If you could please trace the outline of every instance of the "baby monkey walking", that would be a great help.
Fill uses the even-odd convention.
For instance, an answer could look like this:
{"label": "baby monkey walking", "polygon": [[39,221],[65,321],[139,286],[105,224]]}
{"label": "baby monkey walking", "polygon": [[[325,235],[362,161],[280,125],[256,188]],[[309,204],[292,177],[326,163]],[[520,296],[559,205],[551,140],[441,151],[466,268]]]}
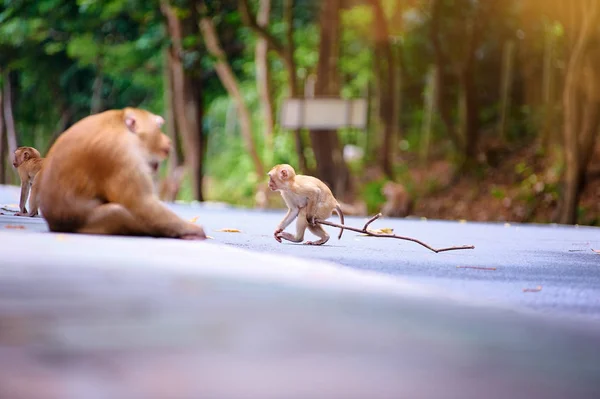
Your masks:
{"label": "baby monkey walking", "polygon": [[[344,216],[339,204],[326,184],[317,178],[304,175],[296,175],[294,168],[286,164],[281,164],[273,167],[269,172],[269,188],[273,191],[279,191],[288,207],[288,212],[278,226],[274,233],[275,239],[280,243],[282,238],[292,242],[302,242],[306,228],[321,239],[317,241],[306,241],[306,245],[321,245],[326,243],[330,237],[320,224],[316,223],[316,220],[325,220],[331,216],[334,209],[339,216],[343,226]],[[297,216],[296,236],[283,231]],[[339,240],[344,232],[340,229]]]}

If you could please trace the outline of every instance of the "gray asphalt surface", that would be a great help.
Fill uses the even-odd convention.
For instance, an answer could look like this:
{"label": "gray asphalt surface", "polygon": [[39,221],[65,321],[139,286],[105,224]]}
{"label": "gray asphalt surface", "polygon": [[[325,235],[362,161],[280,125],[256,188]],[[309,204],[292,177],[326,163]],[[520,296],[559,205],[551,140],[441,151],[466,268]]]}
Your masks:
{"label": "gray asphalt surface", "polygon": [[[458,245],[474,245],[476,249],[434,253],[415,243],[393,239],[365,237],[346,230],[341,240],[337,239],[338,229],[326,226],[332,238],[325,246],[315,247],[284,242],[280,244],[273,239],[272,232],[285,213],[284,209],[264,211],[238,209],[219,204],[206,205],[170,204],[172,208],[184,218],[198,217],[197,223],[202,224],[216,242],[259,252],[330,261],[352,268],[399,276],[406,280],[434,286],[440,293],[463,297],[474,302],[483,301],[570,317],[581,317],[600,320],[600,255],[591,250],[600,248],[600,228],[579,226],[503,224],[383,218],[374,222],[370,228],[392,227],[396,234],[417,238],[436,248]],[[4,219],[6,223],[26,223],[28,230],[48,231],[42,219]],[[16,204],[18,200],[18,187],[0,189],[0,204]],[[347,225],[362,227],[368,218],[346,217]],[[242,233],[226,233],[215,231],[224,228],[238,228]],[[485,270],[462,268],[456,266],[492,267],[497,270]],[[522,292],[526,288],[535,288],[541,286],[541,292]],[[315,238],[308,230],[305,240]],[[336,214],[329,220],[338,222]],[[293,232],[294,223],[286,230]]]}
{"label": "gray asphalt surface", "polygon": [[[396,233],[418,238],[436,247],[472,244],[476,249],[435,254],[416,244],[392,239],[360,237],[351,231],[321,247],[276,243],[271,233],[285,211],[258,212],[210,206],[171,205],[184,218],[196,217],[214,239],[204,242],[143,238],[105,237],[48,233],[44,219],[11,216],[11,205],[18,201],[18,187],[0,187],[0,203],[7,206],[0,218],[0,398],[48,399],[127,398],[409,398],[600,398],[599,256],[590,249],[600,247],[598,228],[500,225],[382,219],[371,227],[393,227]],[[459,269],[455,266],[497,267],[495,271]],[[349,225],[362,226],[364,218],[346,218]],[[523,288],[543,287],[539,292],[523,293]],[[217,232],[223,228],[238,228],[240,233]]]}

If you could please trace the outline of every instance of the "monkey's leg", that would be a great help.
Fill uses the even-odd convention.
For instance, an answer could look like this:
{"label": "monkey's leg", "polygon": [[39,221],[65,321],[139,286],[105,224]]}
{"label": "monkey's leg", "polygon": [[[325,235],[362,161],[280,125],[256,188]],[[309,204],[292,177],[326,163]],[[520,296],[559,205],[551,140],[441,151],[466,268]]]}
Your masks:
{"label": "monkey's leg", "polygon": [[92,210],[87,217],[85,225],[77,230],[78,233],[89,234],[118,235],[146,235],[150,232],[143,227],[127,209],[120,204],[108,203],[99,205]]}
{"label": "monkey's leg", "polygon": [[23,180],[21,185],[21,189],[19,207],[20,208],[18,213],[16,213],[16,216],[23,216],[27,215],[28,212],[26,208],[26,203],[29,195],[30,189],[30,185],[28,180]]}
{"label": "monkey's leg", "polygon": [[38,215],[38,198],[37,196],[39,184],[40,183],[36,184],[37,179],[34,179],[31,189],[31,191],[29,199],[29,204],[30,208],[29,212],[26,216],[33,217],[37,215]]}
{"label": "monkey's leg", "polygon": [[309,241],[305,242],[305,245],[322,245],[326,243],[329,239],[330,237],[326,231],[325,231],[321,225],[317,224],[315,225],[309,225],[308,227],[311,232],[321,238],[319,239],[321,240],[310,242],[312,241]]}
{"label": "monkey's leg", "polygon": [[304,238],[304,234],[308,224],[304,210],[300,212],[300,214],[296,222],[296,236],[286,232],[282,232],[278,234],[278,237],[293,242],[297,243],[302,242]]}

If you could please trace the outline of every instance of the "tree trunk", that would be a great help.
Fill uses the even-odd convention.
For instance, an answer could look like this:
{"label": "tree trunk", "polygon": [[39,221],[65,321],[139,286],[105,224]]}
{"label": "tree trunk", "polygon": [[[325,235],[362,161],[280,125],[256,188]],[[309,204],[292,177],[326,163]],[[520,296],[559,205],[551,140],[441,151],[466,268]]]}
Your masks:
{"label": "tree trunk", "polygon": [[[321,13],[320,20],[321,38],[319,48],[319,58],[317,66],[317,79],[315,87],[315,97],[339,96],[339,81],[337,64],[339,56],[340,30],[340,14],[341,0],[330,0],[321,4]],[[317,176],[330,186],[335,196],[339,198],[343,198],[351,195],[351,184],[349,171],[343,159],[342,151],[336,130],[311,130],[310,135],[313,149],[317,163]]]}
{"label": "tree trunk", "polygon": [[102,60],[98,59],[96,66],[96,74],[92,88],[92,92],[90,113],[95,114],[101,112],[103,105],[103,75]]}
{"label": "tree trunk", "polygon": [[[263,116],[266,141],[266,146],[271,154],[273,151],[274,117],[271,92],[271,75],[268,60],[268,44],[267,40],[259,36],[256,43],[255,54],[257,90],[259,95]],[[257,16],[257,24],[265,29],[268,26],[270,13],[271,0],[260,0]]]}
{"label": "tree trunk", "polygon": [[200,19],[200,27],[208,52],[217,59],[215,65],[215,69],[219,78],[229,94],[235,102],[240,116],[240,128],[248,151],[252,159],[257,176],[260,178],[266,174],[264,167],[255,145],[252,130],[252,123],[250,113],[245,103],[234,74],[227,62],[225,54],[220,45],[216,31],[211,18],[204,15]]}
{"label": "tree trunk", "polygon": [[[16,132],[14,120],[12,101],[12,84],[11,74],[9,71],[5,71],[3,75],[4,86],[3,87],[3,107],[5,127],[8,151],[8,158],[12,159],[14,153],[18,146],[17,143]],[[16,174],[11,168],[7,168],[7,171],[12,171],[6,174],[11,178],[7,178],[7,182],[16,182],[15,176]]]}
{"label": "tree trunk", "polygon": [[[296,74],[296,66],[294,58],[295,47],[293,39],[293,16],[294,0],[284,0],[283,12],[286,25],[286,44],[282,45],[276,38],[267,31],[266,26],[261,25],[251,14],[248,0],[241,0],[239,3],[239,12],[244,23],[248,26],[268,44],[269,48],[276,52],[284,64],[288,75],[288,89],[290,98],[297,98],[299,95],[299,86]],[[307,166],[306,157],[304,153],[305,147],[300,128],[294,131],[296,149],[300,171],[306,174]]]}
{"label": "tree trunk", "polygon": [[53,144],[60,135],[72,124],[73,112],[72,107],[67,107],[64,101],[61,101],[61,116],[59,120],[53,133],[52,134],[44,152],[47,153]]}
{"label": "tree trunk", "polygon": [[[172,67],[171,73],[173,80],[173,97],[176,125],[183,139],[185,162],[191,173],[192,188],[194,199],[204,201],[202,186],[203,178],[203,160],[205,149],[205,140],[202,136],[202,124],[201,113],[195,108],[202,105],[196,98],[188,99],[188,95],[199,90],[201,85],[191,82],[183,66],[181,58],[183,54],[182,39],[182,25],[170,6],[167,0],[161,0],[161,10],[167,21],[167,26],[172,45],[169,51],[169,63]],[[187,21],[188,29],[196,26],[196,19],[193,14]],[[190,83],[196,86],[186,88]]]}
{"label": "tree trunk", "polygon": [[421,135],[419,157],[420,161],[424,166],[427,162],[429,157],[429,149],[431,140],[433,116],[435,112],[435,102],[437,91],[436,82],[437,66],[432,66],[429,70],[426,81],[424,100],[424,114]]}
{"label": "tree trunk", "polygon": [[509,116],[512,84],[513,82],[513,70],[514,50],[515,44],[513,40],[507,40],[503,47],[503,55],[502,70],[500,90],[501,97],[500,102],[500,116],[498,126],[498,134],[504,143],[507,139],[507,133],[506,133]]}
{"label": "tree trunk", "polygon": [[[463,109],[461,125],[464,129],[462,137],[464,138],[464,167],[475,161],[477,153],[479,137],[479,102],[477,96],[477,90],[475,82],[476,53],[482,34],[482,29],[489,14],[483,11],[483,4],[476,4],[472,5],[475,9],[472,16],[465,22],[466,28],[466,33],[465,54],[460,66],[459,75],[461,98]],[[493,4],[491,0],[487,4]]]}
{"label": "tree trunk", "polygon": [[[284,62],[288,73],[288,90],[291,98],[296,98],[300,97],[298,79],[296,73],[296,64],[294,58],[295,48],[295,44],[293,40],[293,15],[294,0],[284,0],[284,19],[286,22],[286,41]],[[308,167],[305,154],[305,145],[301,129],[296,129],[294,132],[295,141],[300,173],[308,173]]]}
{"label": "tree trunk", "polygon": [[597,33],[598,18],[600,14],[600,8],[595,1],[583,1],[570,7],[581,7],[572,9],[575,16],[579,16],[580,23],[576,25],[578,29],[573,37],[574,43],[568,62],[563,95],[564,113],[565,171],[564,191],[559,218],[559,223],[572,224],[577,222],[577,210],[581,193],[585,183],[585,176],[598,132],[600,108],[600,76],[597,67],[597,63],[600,59],[600,50],[594,37]]}
{"label": "tree trunk", "polygon": [[169,157],[168,165],[168,174],[178,166],[179,166],[183,158],[180,153],[181,147],[178,142],[177,130],[174,109],[174,101],[173,78],[171,59],[168,50],[164,53],[163,76],[163,83],[164,87],[163,92],[164,112],[166,123],[165,129],[168,136],[171,138],[174,150]]}
{"label": "tree trunk", "polygon": [[374,12],[374,29],[376,62],[378,69],[377,76],[379,80],[379,114],[383,127],[383,142],[380,151],[380,165],[385,174],[389,179],[393,180],[394,176],[392,164],[392,147],[394,131],[395,97],[394,92],[396,88],[396,73],[395,59],[393,53],[385,15],[383,9],[379,0],[371,0],[371,5]]}
{"label": "tree trunk", "polygon": [[5,71],[3,78],[4,82],[3,104],[4,118],[5,123],[9,154],[13,154],[17,147],[16,131],[15,127],[13,110],[12,97],[12,81],[10,72]]}
{"label": "tree trunk", "polygon": [[478,114],[479,108],[473,72],[474,62],[474,56],[465,67],[460,76],[461,89],[461,93],[464,109],[464,119],[461,125],[464,126],[464,134],[465,142],[464,153],[466,160],[471,161],[475,160],[477,154],[479,131],[479,125]]}
{"label": "tree trunk", "polygon": [[431,5],[430,39],[432,43],[434,51],[434,60],[436,67],[436,83],[437,91],[435,100],[438,111],[446,133],[453,143],[456,149],[462,149],[464,145],[461,136],[457,135],[454,124],[452,120],[448,91],[449,84],[445,68],[450,62],[444,50],[440,37],[440,22],[442,11],[443,0],[432,0]]}
{"label": "tree trunk", "polygon": [[3,97],[2,88],[0,88],[0,184],[6,184],[7,178],[6,179],[7,157],[7,145],[6,132],[3,113]]}

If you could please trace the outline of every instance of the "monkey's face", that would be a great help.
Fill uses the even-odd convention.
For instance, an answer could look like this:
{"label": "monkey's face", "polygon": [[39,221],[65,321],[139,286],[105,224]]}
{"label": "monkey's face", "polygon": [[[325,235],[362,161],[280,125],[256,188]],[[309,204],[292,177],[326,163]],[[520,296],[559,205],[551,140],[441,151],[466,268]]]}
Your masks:
{"label": "monkey's face", "polygon": [[17,150],[14,155],[13,161],[12,163],[14,168],[18,168],[23,161],[22,161],[21,157],[22,157],[20,152]]}
{"label": "monkey's face", "polygon": [[158,134],[154,134],[146,136],[141,137],[144,144],[145,144],[148,155],[148,161],[153,171],[157,171],[159,166],[161,162],[168,158],[171,150],[171,142],[170,138],[161,132]]}
{"label": "monkey's face", "polygon": [[292,167],[288,165],[277,165],[271,169],[272,170],[268,173],[269,177],[269,188],[273,191],[281,190],[285,190],[289,189],[289,183],[294,180],[295,175],[294,171]]}
{"label": "monkey's face", "polygon": [[13,161],[13,167],[17,168],[24,162],[30,158],[30,154],[26,149],[22,149],[20,148],[16,150],[15,151]]}
{"label": "monkey's face", "polygon": [[139,139],[140,144],[145,154],[146,159],[153,171],[157,170],[161,162],[168,158],[172,147],[171,139],[160,130],[164,122],[164,118],[146,111],[138,110],[128,110],[126,113],[126,124],[129,130],[136,134]]}
{"label": "monkey's face", "polygon": [[268,173],[269,179],[268,186],[271,190],[272,191],[277,191],[278,189],[278,185],[273,176],[272,171]]}

